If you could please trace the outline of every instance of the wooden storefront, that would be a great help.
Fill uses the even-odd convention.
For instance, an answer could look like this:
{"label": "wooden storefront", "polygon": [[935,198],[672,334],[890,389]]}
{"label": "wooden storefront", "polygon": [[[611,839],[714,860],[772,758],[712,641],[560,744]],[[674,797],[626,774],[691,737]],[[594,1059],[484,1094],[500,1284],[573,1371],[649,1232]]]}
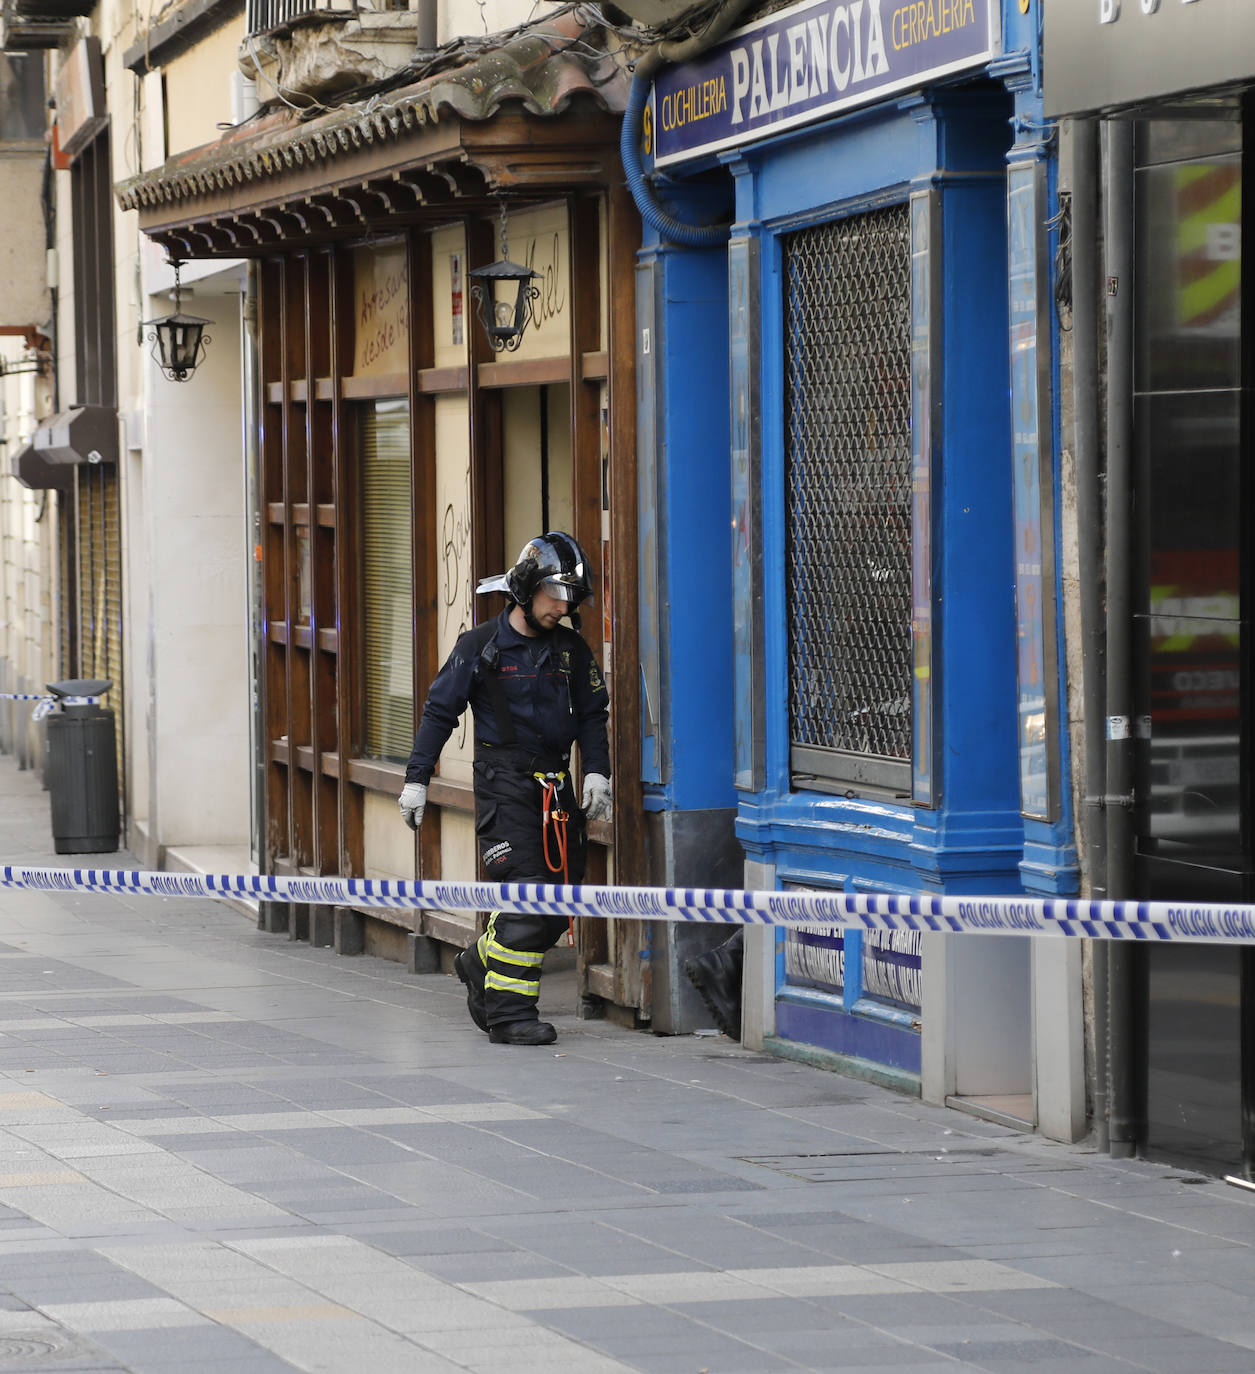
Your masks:
{"label": "wooden storefront", "polygon": [[[593,561],[596,599],[581,627],[609,676],[616,797],[613,824],[594,825],[589,880],[643,881],[640,803],[633,266],[641,228],[617,158],[619,115],[589,89],[555,113],[531,114],[512,102],[479,121],[431,111],[420,90],[394,94],[388,119],[346,110],[301,124],[273,116],[246,138],[235,134],[121,187],[122,203],[139,209],[141,227],[177,257],[244,256],[258,260],[258,510],[263,599],[261,658],[265,763],[263,867],[270,872],[435,878],[476,876],[469,727],[447,744],[417,839],[400,821],[396,799],[426,688],[460,631],[500,610],[501,596],[473,597],[478,578],[510,566],[523,542],[546,527],[572,529]],[[539,272],[537,318],[517,352],[495,356],[474,313],[467,273],[500,257],[504,225],[511,257]],[[582,990],[649,1019],[649,984],[638,925],[586,921],[577,935]],[[457,946],[474,937],[476,917],[451,913],[396,913],[392,919],[296,909],[291,916],[308,931],[345,917],[364,929],[367,948],[402,958],[408,932]]]}

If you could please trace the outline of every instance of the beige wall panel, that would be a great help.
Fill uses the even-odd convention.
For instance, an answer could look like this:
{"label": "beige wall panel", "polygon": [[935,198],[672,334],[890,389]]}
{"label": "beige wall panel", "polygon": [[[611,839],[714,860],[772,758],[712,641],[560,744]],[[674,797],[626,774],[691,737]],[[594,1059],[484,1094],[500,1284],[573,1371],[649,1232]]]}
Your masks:
{"label": "beige wall panel", "polygon": [[607,204],[604,197],[599,200],[598,214],[599,218],[599,263],[600,285],[599,337],[599,343],[601,351],[609,351],[609,245]]}
{"label": "beige wall panel", "polygon": [[140,131],[141,171],[151,171],[161,166],[166,159],[165,100],[163,73],[160,69],[146,73],[140,80],[142,112],[139,127]]}
{"label": "beige wall panel", "polygon": [[547,528],[570,530],[573,516],[569,399],[569,385],[551,385],[547,387],[511,388],[504,392],[505,542],[508,557],[513,558],[533,536],[544,532],[545,519],[541,500],[541,406],[546,406],[548,419],[549,508]]}
{"label": "beige wall panel", "polygon": [[[563,203],[509,217],[507,228],[510,260],[530,267],[539,277],[532,283],[541,293],[534,303],[535,321],[528,326],[518,350],[505,356],[514,359],[566,356],[570,348],[570,261],[567,210]],[[500,222],[496,226],[496,248],[501,253]]]}
{"label": "beige wall panel", "polygon": [[71,176],[68,170],[54,172],[56,216],[55,237],[58,263],[56,368],[59,395],[72,397],[76,389],[75,300],[73,267],[72,204]]}
{"label": "beige wall panel", "polygon": [[550,528],[571,531],[574,522],[573,505],[573,481],[571,447],[570,389],[568,383],[546,387],[548,407],[549,488],[549,509],[548,522]]}
{"label": "beige wall panel", "polygon": [[377,249],[358,249],[354,251],[354,310],[355,332],[353,374],[360,376],[393,374],[408,372],[408,271],[404,244],[397,244]]}
{"label": "beige wall panel", "polygon": [[238,66],[238,50],[246,35],[245,15],[241,15],[206,37],[194,47],[165,65],[168,149],[169,156],[218,140],[222,132],[217,126],[232,119],[231,79]]}
{"label": "beige wall panel", "polygon": [[434,344],[434,364],[438,367],[465,366],[467,359],[467,342],[470,324],[470,304],[466,280],[465,232],[460,225],[434,232],[431,236],[432,268],[431,295],[433,306]]}
{"label": "beige wall panel", "polygon": [[541,510],[541,492],[539,450],[540,440],[540,388],[510,388],[503,393],[504,471],[504,517],[506,556],[511,560],[523,548],[526,542],[540,532]]}
{"label": "beige wall panel", "polygon": [[51,299],[46,280],[46,250],[41,195],[46,149],[41,147],[35,152],[18,151],[11,148],[0,153],[0,202],[5,208],[6,233],[0,236],[0,326],[47,326],[51,316]]}
{"label": "beige wall panel", "polygon": [[437,8],[438,20],[437,42],[444,43],[459,37],[480,37],[517,26],[523,21],[538,20],[553,11],[556,6],[555,0],[541,0],[537,3],[520,4],[520,0],[447,0]]}
{"label": "beige wall panel", "polygon": [[473,817],[465,813],[442,809],[441,814],[441,877],[451,880],[475,880],[478,875],[478,851]]}
{"label": "beige wall panel", "polygon": [[[115,328],[118,408],[123,411],[139,410],[144,404],[144,374],[147,345],[136,344],[141,320],[151,318],[143,309],[148,303],[142,293],[138,217],[135,211],[122,211],[113,197]],[[117,183],[152,167],[146,102],[150,94],[122,64],[127,43],[111,42],[104,36],[111,31],[108,19],[98,10],[101,36],[104,43],[105,85],[110,113],[109,140],[112,178]],[[229,85],[225,75],[221,85],[222,105],[215,104],[203,139],[216,140],[221,134],[212,121],[229,118]],[[158,89],[157,153],[165,153],[164,123]],[[72,273],[72,258],[61,257],[60,266],[61,285]],[[132,691],[130,666],[126,667],[126,693]],[[128,475],[124,469],[119,475],[124,488]],[[124,583],[123,596],[129,600],[130,595]]]}
{"label": "beige wall panel", "polygon": [[[453,394],[436,399],[436,524],[438,567],[437,608],[437,649],[441,663],[448,656],[458,636],[474,624],[473,589],[471,579],[471,532],[469,447],[469,420],[466,396]],[[439,772],[447,779],[470,783],[473,741],[469,711],[442,751]]]}
{"label": "beige wall panel", "polygon": [[364,800],[364,876],[368,878],[390,878],[413,879],[415,875],[414,834],[402,820],[395,798],[383,793],[367,791]]}

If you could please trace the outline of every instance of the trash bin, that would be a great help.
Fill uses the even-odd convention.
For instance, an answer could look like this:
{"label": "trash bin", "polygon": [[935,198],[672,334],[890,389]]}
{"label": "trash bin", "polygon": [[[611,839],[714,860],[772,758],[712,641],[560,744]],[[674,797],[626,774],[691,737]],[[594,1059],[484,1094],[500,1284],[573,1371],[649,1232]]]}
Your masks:
{"label": "trash bin", "polygon": [[46,719],[48,754],[47,783],[51,800],[51,822],[55,848],[57,854],[111,852],[118,851],[120,830],[114,711],[95,704],[68,704],[66,698],[99,697],[113,685],[110,680],[74,679],[46,685],[59,706]]}

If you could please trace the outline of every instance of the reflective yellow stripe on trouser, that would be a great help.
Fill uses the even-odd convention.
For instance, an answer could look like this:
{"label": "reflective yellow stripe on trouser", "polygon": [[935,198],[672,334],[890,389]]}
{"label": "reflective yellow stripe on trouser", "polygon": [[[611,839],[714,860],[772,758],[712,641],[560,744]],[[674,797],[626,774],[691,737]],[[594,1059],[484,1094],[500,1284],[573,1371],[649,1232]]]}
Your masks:
{"label": "reflective yellow stripe on trouser", "polygon": [[[512,993],[534,1000],[539,998],[539,970],[544,958],[544,952],[532,952],[513,949],[499,942],[496,937],[496,921],[499,913],[494,912],[490,918],[487,930],[478,941],[480,958],[486,969],[484,989]],[[527,970],[537,970],[533,978],[513,977],[515,972],[523,972]],[[509,971],[501,969],[499,965],[506,965]]]}

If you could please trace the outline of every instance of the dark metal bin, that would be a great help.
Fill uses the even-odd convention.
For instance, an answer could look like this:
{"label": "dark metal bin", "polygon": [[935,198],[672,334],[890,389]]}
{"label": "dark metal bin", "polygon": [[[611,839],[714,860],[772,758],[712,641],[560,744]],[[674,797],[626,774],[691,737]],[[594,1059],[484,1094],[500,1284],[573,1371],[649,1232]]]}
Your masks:
{"label": "dark metal bin", "polygon": [[75,679],[47,685],[49,691],[57,700],[59,708],[46,718],[48,753],[47,783],[51,801],[51,823],[56,854],[114,852],[119,848],[120,824],[114,711],[95,704],[67,704],[66,698],[99,697],[112,686],[112,681]]}

